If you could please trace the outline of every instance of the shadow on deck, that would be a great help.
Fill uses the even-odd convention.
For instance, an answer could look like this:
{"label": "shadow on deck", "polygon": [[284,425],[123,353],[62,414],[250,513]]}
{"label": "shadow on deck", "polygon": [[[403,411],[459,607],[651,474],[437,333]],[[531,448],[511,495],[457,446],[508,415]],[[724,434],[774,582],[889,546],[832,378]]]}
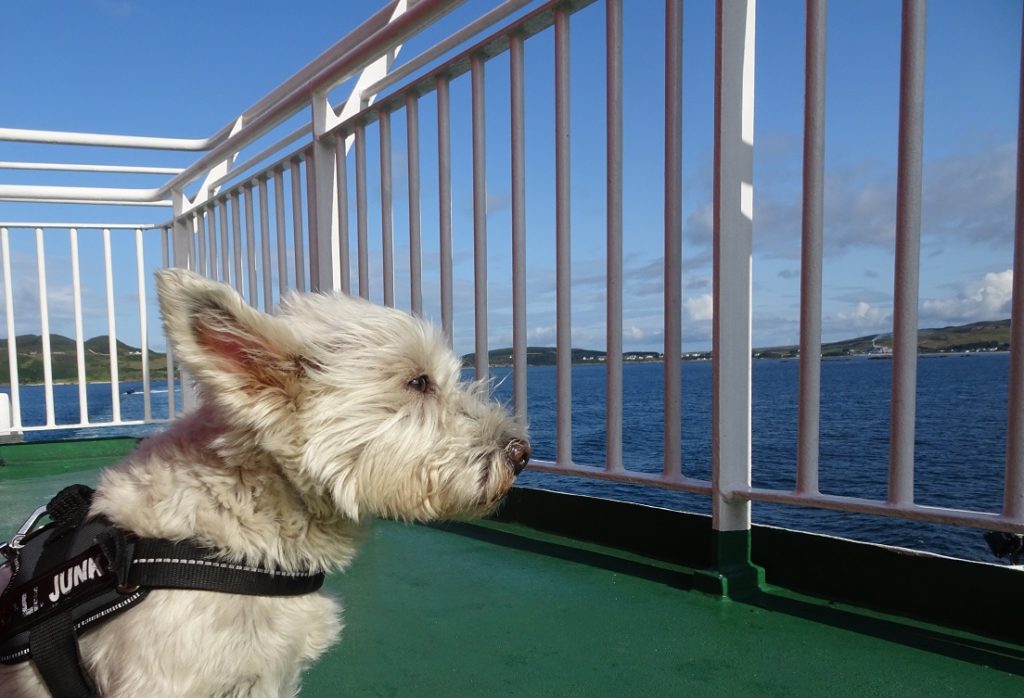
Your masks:
{"label": "shadow on deck", "polygon": [[330,581],[347,606],[344,640],[308,674],[303,695],[707,695],[1020,695],[1024,688],[1024,647],[818,600],[771,587],[742,603],[693,591],[694,573],[687,568],[506,523],[489,522],[428,527],[379,522],[349,572]]}
{"label": "shadow on deck", "polygon": [[[346,628],[342,640],[306,674],[303,696],[363,695],[376,696],[728,695],[732,696],[915,695],[1024,696],[1024,645],[1019,610],[1024,574],[1006,568],[903,553],[891,549],[776,529],[753,531],[754,561],[766,567],[770,584],[741,601],[696,591],[706,559],[708,523],[703,517],[540,491],[516,490],[496,520],[428,526],[375,522],[349,572],[329,578],[327,589],[343,598]],[[29,512],[68,483],[95,484],[99,467],[118,459],[135,444],[132,439],[0,447],[0,538],[12,533]],[[953,619],[942,626],[910,618]]]}

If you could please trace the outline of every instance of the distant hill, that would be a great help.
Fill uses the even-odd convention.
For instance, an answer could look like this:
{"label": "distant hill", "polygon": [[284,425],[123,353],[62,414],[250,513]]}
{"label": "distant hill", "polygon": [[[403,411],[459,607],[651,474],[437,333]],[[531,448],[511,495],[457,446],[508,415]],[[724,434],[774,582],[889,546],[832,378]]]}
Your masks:
{"label": "distant hill", "polygon": [[[557,350],[553,347],[527,347],[527,365],[557,365]],[[603,351],[573,348],[571,352],[573,363],[605,362],[607,354]],[[497,367],[513,365],[512,348],[504,348],[489,351],[489,365]],[[663,357],[662,353],[651,351],[641,351],[637,352],[625,352],[623,356],[624,360],[633,362],[654,361],[661,361]],[[462,357],[463,365],[468,366],[475,365],[475,353],[469,353]]]}
{"label": "distant hill", "polygon": [[[953,353],[972,351],[1005,351],[1009,349],[1010,337],[1010,319],[993,321],[984,321],[958,326],[922,329],[918,331],[918,349],[920,354]],[[889,333],[880,335],[868,335],[822,345],[822,356],[827,357],[866,355],[886,356],[892,349],[892,337]],[[527,347],[527,365],[556,365],[556,349],[552,347]],[[753,349],[753,355],[757,358],[790,358],[798,355],[798,345],[788,345]],[[572,363],[604,362],[607,354],[603,351],[573,348],[572,353]],[[489,366],[512,366],[512,348],[502,348],[489,351]],[[658,352],[627,352],[623,354],[624,361],[660,361],[664,357]],[[684,354],[684,359],[710,359],[710,351]],[[463,364],[471,367],[475,362],[475,352],[462,356]]]}
{"label": "distant hill", "polygon": [[[1010,319],[972,323],[964,325],[919,330],[918,351],[923,354],[1008,350],[1010,342]],[[892,348],[892,334],[868,335],[822,345],[822,356],[829,357],[860,355],[886,355]],[[42,336],[25,334],[16,337],[19,377],[23,383],[38,383],[43,381]],[[59,382],[77,382],[77,362],[74,339],[52,333],[50,340],[53,380]],[[87,380],[91,382],[110,381],[108,336],[103,335],[84,341]],[[117,351],[119,378],[126,381],[142,379],[142,357],[139,349],[118,340]],[[529,346],[527,350],[527,365],[556,365],[556,348]],[[798,347],[794,345],[754,349],[754,356],[758,358],[788,358],[798,356]],[[604,351],[574,348],[572,352],[572,363],[602,363],[607,359]],[[150,350],[149,357],[151,379],[166,380],[166,355]],[[512,348],[489,350],[489,366],[512,366]],[[662,361],[663,356],[656,351],[624,352],[623,359],[628,362]],[[0,384],[9,384],[7,353],[8,340],[0,338]],[[684,355],[689,359],[709,359],[710,351]],[[463,364],[471,367],[475,362],[475,353],[462,356]]]}
{"label": "distant hill", "polygon": [[[983,321],[962,325],[918,330],[918,350],[920,354],[951,353],[986,351],[1008,351],[1010,344],[1010,320]],[[893,342],[891,333],[863,336],[822,345],[822,357],[832,357],[858,355],[875,355],[884,356],[892,350]],[[778,356],[795,356],[799,353],[796,345],[755,350],[755,354],[768,358]]]}
{"label": "distant hill", "polygon": [[[41,383],[44,379],[42,340],[41,335],[18,335],[16,341],[19,380],[24,383]],[[78,370],[75,340],[51,333],[50,340],[52,375],[55,382],[73,382],[78,380]],[[105,335],[92,338],[84,342],[86,378],[90,382],[105,382],[110,380],[109,338]],[[140,349],[118,340],[116,346],[118,372],[120,381],[142,380],[142,355]],[[150,378],[162,380],[166,378],[166,355],[149,350]],[[8,340],[4,337],[0,342],[0,384],[10,384],[8,359]]]}
{"label": "distant hill", "polygon": [[[556,349],[552,347],[527,347],[527,365],[556,365]],[[512,356],[513,348],[503,348],[489,351],[489,366],[511,366],[513,362]],[[606,352],[583,349],[572,349],[572,361],[577,362],[603,360]],[[462,357],[464,365],[475,365],[475,353],[469,353]]]}

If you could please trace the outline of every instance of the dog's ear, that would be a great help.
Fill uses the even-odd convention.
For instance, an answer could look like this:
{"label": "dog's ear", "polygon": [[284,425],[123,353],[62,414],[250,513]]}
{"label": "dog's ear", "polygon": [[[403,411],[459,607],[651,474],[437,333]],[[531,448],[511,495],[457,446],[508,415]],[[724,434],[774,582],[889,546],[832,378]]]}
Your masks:
{"label": "dog's ear", "polygon": [[173,345],[176,357],[195,378],[205,398],[214,400],[225,409],[227,418],[242,420],[251,424],[267,424],[277,410],[285,408],[294,396],[305,367],[301,343],[285,322],[252,308],[232,288],[181,269],[168,269],[156,273],[159,300],[166,334]]}

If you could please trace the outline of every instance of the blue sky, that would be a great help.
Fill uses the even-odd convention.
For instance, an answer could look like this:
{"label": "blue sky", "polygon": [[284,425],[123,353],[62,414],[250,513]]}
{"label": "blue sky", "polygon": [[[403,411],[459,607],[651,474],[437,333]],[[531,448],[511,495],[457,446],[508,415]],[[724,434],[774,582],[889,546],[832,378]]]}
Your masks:
{"label": "blue sky", "polygon": [[[377,2],[146,2],[142,0],[84,0],[74,3],[8,3],[0,7],[1,126],[188,137],[209,136],[325,49],[378,7]],[[1021,5],[1013,0],[934,0],[928,10],[920,325],[925,327],[1009,317]],[[898,88],[899,6],[894,0],[830,2],[828,32],[824,324],[825,341],[891,330]],[[758,9],[754,200],[754,343],[760,346],[793,343],[798,339],[803,3],[796,0],[762,0]],[[625,3],[625,348],[657,349],[661,346],[663,57],[662,2],[631,0]],[[572,17],[573,345],[592,348],[604,347],[603,3],[595,3]],[[710,343],[712,122],[713,118],[714,2],[687,0],[684,27],[684,348],[705,349]],[[554,344],[552,38],[549,31],[527,42],[527,115],[529,343]],[[510,344],[507,58],[500,57],[487,64],[490,346]],[[472,349],[472,270],[468,82],[464,76],[452,85],[457,348]],[[185,165],[189,154],[87,150],[0,143],[0,159]],[[163,222],[165,211],[0,203],[0,220]],[[11,231],[19,332],[37,332],[34,241],[23,231]],[[395,249],[398,305],[408,307],[406,280],[404,114],[394,117]],[[428,95],[421,106],[424,259],[435,259],[434,100]],[[65,232],[46,234],[52,331],[70,334]],[[107,332],[99,278],[86,284],[86,336]],[[135,283],[133,257],[118,247],[115,252],[117,298],[130,298]],[[375,129],[369,129],[371,234],[379,220]],[[470,1],[442,21],[433,37],[444,35],[488,4]],[[127,300],[117,330],[130,343],[138,336],[137,311]],[[57,182],[53,175],[0,170],[0,181],[14,183]],[[85,268],[98,270],[98,235],[82,233]],[[92,176],[88,184],[153,187],[155,180]],[[436,277],[426,274],[426,312],[437,318]],[[424,38],[403,47],[399,62],[429,45]],[[160,259],[155,240],[146,244],[148,267]],[[380,300],[379,278],[370,295]]]}

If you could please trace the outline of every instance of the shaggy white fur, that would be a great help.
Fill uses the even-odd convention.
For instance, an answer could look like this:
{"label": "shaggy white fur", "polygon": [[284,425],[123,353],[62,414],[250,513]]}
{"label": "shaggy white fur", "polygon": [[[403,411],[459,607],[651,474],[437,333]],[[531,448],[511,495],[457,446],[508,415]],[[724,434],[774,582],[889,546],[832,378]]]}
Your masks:
{"label": "shaggy white fur", "polygon": [[[459,383],[460,363],[432,327],[404,313],[343,295],[292,294],[273,317],[253,309],[228,287],[179,269],[157,273],[158,293],[166,331],[179,361],[192,373],[202,397],[202,407],[161,434],[146,440],[128,459],[103,473],[91,510],[142,536],[194,540],[216,550],[226,560],[293,571],[344,569],[353,557],[364,521],[375,516],[419,521],[486,514],[506,492],[530,455],[525,429],[488,398],[486,386]],[[340,604],[321,592],[298,597],[253,597],[195,591],[155,590],[139,605],[80,638],[83,661],[103,696],[284,696],[298,693],[301,671],[340,637]],[[33,664],[0,666],[0,695],[47,696]]]}

